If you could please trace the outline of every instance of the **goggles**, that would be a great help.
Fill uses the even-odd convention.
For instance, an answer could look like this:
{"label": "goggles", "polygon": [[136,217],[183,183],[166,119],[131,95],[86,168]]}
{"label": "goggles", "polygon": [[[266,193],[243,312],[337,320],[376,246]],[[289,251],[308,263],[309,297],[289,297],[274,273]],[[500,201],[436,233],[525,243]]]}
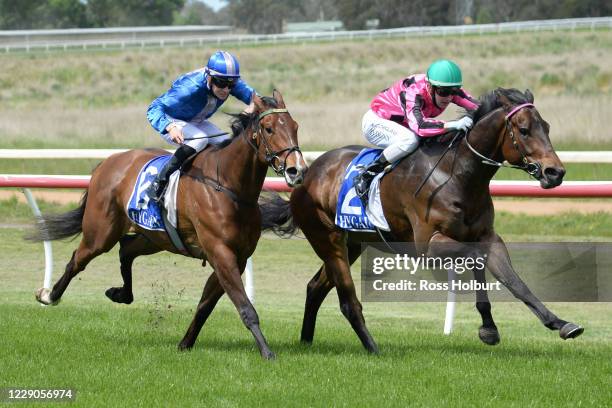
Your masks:
{"label": "goggles", "polygon": [[219,88],[233,88],[236,84],[237,80],[234,78],[228,78],[212,76],[211,79],[212,84]]}
{"label": "goggles", "polygon": [[435,87],[435,93],[442,97],[447,97],[453,95],[457,95],[459,92],[459,88],[454,87],[444,88],[437,87],[436,89]]}

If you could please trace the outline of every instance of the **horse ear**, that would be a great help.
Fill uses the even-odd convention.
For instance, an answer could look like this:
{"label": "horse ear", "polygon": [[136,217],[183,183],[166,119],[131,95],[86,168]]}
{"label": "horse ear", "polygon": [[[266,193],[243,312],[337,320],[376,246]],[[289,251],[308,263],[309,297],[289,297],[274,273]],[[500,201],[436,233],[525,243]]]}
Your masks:
{"label": "horse ear", "polygon": [[278,90],[274,89],[273,92],[273,97],[277,102],[278,103],[280,108],[286,108],[283,98],[281,94]]}
{"label": "horse ear", "polygon": [[533,104],[534,102],[534,96],[530,90],[528,89],[525,90],[525,95],[528,102]]}
{"label": "horse ear", "polygon": [[265,111],[265,105],[262,99],[256,94],[254,94],[253,98],[253,102],[255,106],[255,110],[260,113]]}

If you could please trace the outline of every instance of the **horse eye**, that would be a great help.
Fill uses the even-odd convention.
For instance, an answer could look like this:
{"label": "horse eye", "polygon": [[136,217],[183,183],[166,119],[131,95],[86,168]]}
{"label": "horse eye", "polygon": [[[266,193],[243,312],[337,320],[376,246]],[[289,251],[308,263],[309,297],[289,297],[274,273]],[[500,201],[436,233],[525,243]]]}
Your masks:
{"label": "horse eye", "polygon": [[268,127],[266,127],[266,131],[270,134],[272,133],[272,128]]}
{"label": "horse eye", "polygon": [[521,134],[521,135],[526,136],[527,136],[529,132],[528,128],[521,127],[520,129],[519,127],[519,130]]}

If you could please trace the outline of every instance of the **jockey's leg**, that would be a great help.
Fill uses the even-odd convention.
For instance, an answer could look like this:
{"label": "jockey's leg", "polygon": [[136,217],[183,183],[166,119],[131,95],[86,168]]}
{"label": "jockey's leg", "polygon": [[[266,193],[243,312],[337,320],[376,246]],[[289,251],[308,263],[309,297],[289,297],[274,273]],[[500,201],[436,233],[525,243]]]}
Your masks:
{"label": "jockey's leg", "polygon": [[364,116],[362,122],[362,130],[365,137],[369,142],[384,149],[380,157],[367,167],[354,178],[354,184],[357,194],[366,205],[367,197],[370,183],[377,174],[384,170],[386,166],[406,156],[415,150],[418,146],[419,141],[417,136],[409,129],[395,122],[378,117],[375,113],[370,110]]}
{"label": "jockey's leg", "polygon": [[[147,195],[156,201],[160,201],[166,186],[172,173],[180,168],[185,161],[194,154],[200,152],[209,144],[218,144],[228,139],[229,135],[219,135],[223,132],[209,121],[188,123],[177,121],[182,131],[185,140],[184,144],[180,145],[169,162],[167,162],[149,188]],[[166,134],[165,137],[169,143],[176,145],[176,143],[172,142]]]}
{"label": "jockey's leg", "polygon": [[180,168],[187,158],[196,153],[196,150],[188,145],[184,144],[179,146],[168,162],[163,167],[158,174],[155,180],[152,182],[147,191],[147,195],[152,199],[156,201],[160,201],[167,184],[172,173]]}

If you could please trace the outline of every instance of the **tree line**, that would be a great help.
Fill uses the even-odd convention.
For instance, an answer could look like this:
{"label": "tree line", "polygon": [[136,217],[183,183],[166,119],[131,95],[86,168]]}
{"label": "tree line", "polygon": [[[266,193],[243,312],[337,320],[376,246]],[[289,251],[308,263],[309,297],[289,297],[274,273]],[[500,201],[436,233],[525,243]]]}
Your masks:
{"label": "tree line", "polygon": [[291,22],[326,20],[341,20],[347,30],[362,29],[373,23],[379,28],[414,26],[495,23],[502,22],[561,18],[611,16],[612,12],[612,2],[605,0],[515,0],[511,2],[504,0],[226,0],[227,5],[216,12],[200,0],[0,0],[0,30],[19,29],[71,28],[170,25],[232,25],[252,33],[278,33],[284,31],[284,23]]}

